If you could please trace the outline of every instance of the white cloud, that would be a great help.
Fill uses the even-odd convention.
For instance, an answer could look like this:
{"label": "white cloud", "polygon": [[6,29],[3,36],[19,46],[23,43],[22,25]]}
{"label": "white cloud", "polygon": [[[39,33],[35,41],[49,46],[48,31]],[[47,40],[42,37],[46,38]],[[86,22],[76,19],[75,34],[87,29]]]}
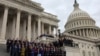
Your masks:
{"label": "white cloud", "polygon": [[[73,11],[73,6],[74,0],[32,0],[35,1],[41,4],[45,10],[46,11],[53,14],[57,15],[59,20],[60,20],[59,24],[59,28],[63,31],[64,31],[64,26],[70,13]],[[100,3],[100,0],[77,0],[80,5],[80,8],[88,13],[89,13],[90,16],[96,21],[96,25],[99,26],[100,26],[100,21],[99,23],[100,19],[100,5],[99,7]]]}

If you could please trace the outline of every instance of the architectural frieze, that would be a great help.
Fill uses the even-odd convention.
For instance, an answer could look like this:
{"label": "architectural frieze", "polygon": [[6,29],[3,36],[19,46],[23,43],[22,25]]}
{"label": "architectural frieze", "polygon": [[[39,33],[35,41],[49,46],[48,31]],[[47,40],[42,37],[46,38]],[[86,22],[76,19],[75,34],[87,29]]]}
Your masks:
{"label": "architectural frieze", "polygon": [[24,11],[28,13],[40,16],[42,12],[42,11],[39,10],[35,8],[31,7],[29,7],[20,3],[16,2],[12,0],[0,0],[0,3],[5,6],[12,8],[14,8],[19,10]]}
{"label": "architectural frieze", "polygon": [[96,27],[90,26],[82,26],[84,27],[80,26],[82,27],[78,27],[66,30],[68,32],[75,30],[82,29],[88,29],[86,28],[91,29],[95,29],[99,30],[99,27],[94,26]]}
{"label": "architectural frieze", "polygon": [[45,10],[41,7],[41,4],[31,1],[27,0],[8,0],[11,1],[21,3],[21,4],[26,5],[30,7],[36,8],[37,9],[41,11]]}
{"label": "architectural frieze", "polygon": [[43,12],[42,15],[42,17],[53,20],[59,22],[59,19],[58,21],[57,16],[51,14],[46,12]]}
{"label": "architectural frieze", "polygon": [[63,34],[67,36],[65,37],[70,37],[70,38],[82,40],[95,43],[95,39],[92,39],[88,37],[78,36],[66,33]]}

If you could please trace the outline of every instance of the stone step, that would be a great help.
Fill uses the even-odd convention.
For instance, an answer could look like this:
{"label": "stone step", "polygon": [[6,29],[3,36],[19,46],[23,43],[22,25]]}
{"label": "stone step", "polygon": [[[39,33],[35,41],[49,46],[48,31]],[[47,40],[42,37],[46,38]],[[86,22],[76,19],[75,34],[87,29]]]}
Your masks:
{"label": "stone step", "polygon": [[9,56],[9,55],[6,51],[6,46],[4,44],[0,44],[0,56]]}

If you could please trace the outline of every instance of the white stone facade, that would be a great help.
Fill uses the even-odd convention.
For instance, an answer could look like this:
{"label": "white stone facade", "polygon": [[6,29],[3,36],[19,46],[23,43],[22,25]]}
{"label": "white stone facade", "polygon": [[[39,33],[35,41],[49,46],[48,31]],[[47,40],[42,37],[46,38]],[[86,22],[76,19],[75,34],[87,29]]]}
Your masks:
{"label": "white stone facade", "polygon": [[95,21],[90,17],[88,13],[84,11],[79,8],[79,5],[76,0],[75,1],[74,6],[74,10],[73,11],[69,16],[67,21],[65,25],[65,29],[66,29],[63,34],[67,35],[65,36],[71,38],[72,38],[74,42],[78,44],[79,46],[80,52],[80,56],[100,56],[99,52],[100,54],[99,46],[100,48],[99,44],[100,46],[99,41],[100,43],[100,28],[95,25]]}
{"label": "white stone facade", "polygon": [[[9,39],[19,39],[24,40],[29,39],[27,40],[32,41],[36,39],[36,37],[40,36],[42,34],[50,34],[52,35],[55,28],[56,32],[57,32],[58,25],[59,19],[58,21],[57,16],[51,14],[46,12],[44,12],[44,8],[41,7],[41,4],[35,2],[30,0],[0,0],[0,42],[1,44],[4,40]],[[79,46],[79,48],[64,47],[65,49],[69,54],[69,56],[100,56],[100,54],[98,53],[100,53],[98,45],[99,47],[100,43],[100,39],[99,41],[100,35],[100,28],[95,25],[95,21],[89,16],[89,14],[82,10],[78,7],[80,5],[75,1],[77,0],[75,0],[74,9],[74,10],[71,14],[68,19],[68,21],[65,25],[65,29],[66,29],[64,33],[62,33],[66,35],[66,37],[69,37],[73,39],[75,43],[77,43]],[[68,55],[67,53],[66,55]]]}
{"label": "white stone facade", "polygon": [[53,34],[54,29],[57,29],[58,28],[58,24],[59,20],[58,21],[57,16],[51,14],[46,12],[44,12],[44,10],[41,6],[41,4],[35,2],[30,0],[0,0],[0,40],[2,43],[2,40],[11,39],[19,39],[24,40],[29,39],[27,40],[32,41],[36,39],[36,37],[40,36],[42,34]]}

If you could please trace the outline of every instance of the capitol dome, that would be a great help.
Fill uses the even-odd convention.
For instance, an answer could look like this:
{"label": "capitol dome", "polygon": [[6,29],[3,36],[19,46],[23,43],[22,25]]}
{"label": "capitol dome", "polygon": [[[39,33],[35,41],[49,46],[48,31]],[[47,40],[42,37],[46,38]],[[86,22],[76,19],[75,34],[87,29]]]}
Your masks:
{"label": "capitol dome", "polygon": [[89,14],[86,12],[78,8],[76,9],[74,9],[74,10],[70,15],[68,19],[68,21],[70,21],[74,19],[77,19],[79,17],[86,17],[90,18]]}
{"label": "capitol dome", "polygon": [[78,18],[79,17],[85,17],[90,18],[89,14],[88,13],[84,11],[79,8],[79,5],[76,0],[75,1],[74,6],[74,10],[73,11],[69,16],[68,21],[70,21]]}
{"label": "capitol dome", "polygon": [[[67,33],[66,32],[74,35],[83,36],[87,37],[92,36],[98,37],[95,35],[96,34],[98,30],[99,28],[95,25],[95,21],[90,17],[88,13],[84,11],[79,8],[79,5],[76,0],[75,0],[74,5],[74,10],[72,12],[69,16],[67,21],[65,25],[65,32],[63,33]],[[92,32],[94,33],[89,33]],[[95,33],[95,32],[96,32],[96,33]]]}

